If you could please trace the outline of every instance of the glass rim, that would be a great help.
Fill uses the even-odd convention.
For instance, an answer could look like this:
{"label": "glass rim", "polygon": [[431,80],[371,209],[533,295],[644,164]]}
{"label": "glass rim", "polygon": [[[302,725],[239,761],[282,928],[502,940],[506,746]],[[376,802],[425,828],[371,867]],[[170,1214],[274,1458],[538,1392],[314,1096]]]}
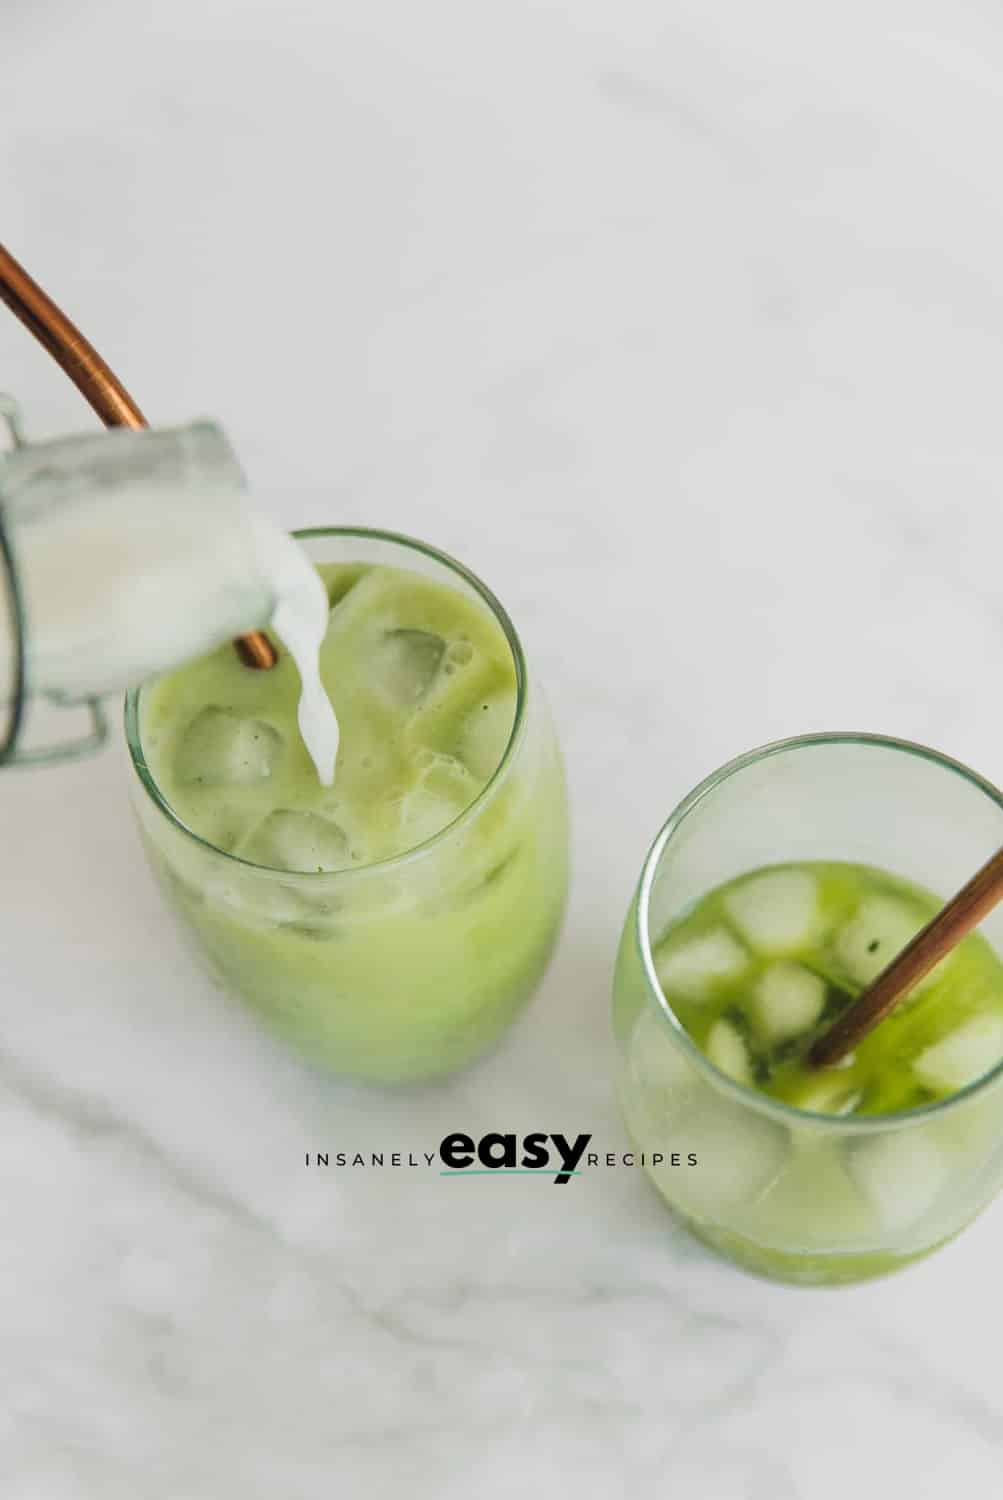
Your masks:
{"label": "glass rim", "polygon": [[375,528],[348,525],[299,528],[290,533],[296,540],[305,541],[334,537],[354,538],[363,541],[386,543],[420,554],[454,573],[476,593],[500,626],[511,652],[516,679],[516,705],[512,729],[502,756],[490,778],[458,816],[423,842],[389,858],[336,871],[290,871],[249,861],[212,843],[186,824],[161,791],[147,763],[140,728],[139,704],[145,683],[129,690],[125,696],[124,716],[125,736],[132,766],[149,799],[159,811],[180,833],[220,858],[265,877],[281,876],[283,882],[358,880],[375,872],[386,873],[427,857],[469,825],[506,776],[524,734],[528,696],[528,671],[521,641],[511,619],[496,595],[475,573],[450,554],[406,534]]}
{"label": "glass rim", "polygon": [[705,777],[675,806],[656,836],[644,860],[635,903],[634,938],[651,999],[690,1059],[712,1084],[741,1105],[785,1123],[819,1126],[848,1135],[866,1135],[919,1123],[942,1114],[975,1096],[1003,1075],[1003,1057],[991,1069],[946,1098],[908,1110],[873,1116],[838,1116],[802,1109],[761,1093],[737,1081],[716,1067],[692,1040],[660,986],[654,966],[648,918],[654,880],[669,843],[691,813],[709,795],[734,776],[756,764],[795,750],[832,746],[863,746],[900,752],[928,762],[968,782],[1003,811],[1003,791],[963,763],[926,745],[892,736],[856,731],[820,731],[773,741],[736,756]]}

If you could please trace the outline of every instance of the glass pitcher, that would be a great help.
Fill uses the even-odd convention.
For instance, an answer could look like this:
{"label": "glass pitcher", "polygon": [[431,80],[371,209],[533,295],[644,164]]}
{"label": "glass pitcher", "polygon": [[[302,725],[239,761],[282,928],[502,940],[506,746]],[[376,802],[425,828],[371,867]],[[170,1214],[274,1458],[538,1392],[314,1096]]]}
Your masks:
{"label": "glass pitcher", "polygon": [[[80,756],[99,748],[107,735],[100,699],[267,622],[276,600],[267,573],[273,527],[247,511],[243,477],[230,444],[218,426],[204,421],[173,429],[115,430],[34,443],[25,441],[15,402],[0,395],[0,417],[11,443],[0,455],[0,766],[47,763]],[[33,749],[24,745],[25,706],[30,697],[89,709],[90,728],[83,736]]]}

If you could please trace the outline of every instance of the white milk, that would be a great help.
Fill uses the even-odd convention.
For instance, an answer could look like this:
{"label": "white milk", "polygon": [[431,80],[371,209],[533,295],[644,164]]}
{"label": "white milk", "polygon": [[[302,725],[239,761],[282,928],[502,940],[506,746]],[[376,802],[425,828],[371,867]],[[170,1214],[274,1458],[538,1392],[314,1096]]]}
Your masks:
{"label": "white milk", "polygon": [[[331,783],[339,736],[335,717],[319,677],[318,650],[327,627],[328,603],[321,581],[299,545],[273,523],[246,510],[241,474],[224,435],[209,423],[169,431],[113,432],[19,448],[0,458],[0,503],[25,603],[28,691],[75,703],[125,689],[250,630],[273,626],[296,663],[302,684],[298,723],[323,783]],[[9,613],[0,603],[0,703],[10,695],[13,633]]]}
{"label": "white milk", "polygon": [[326,633],[329,616],[328,597],[320,578],[295,540],[260,517],[251,518],[264,575],[269,579],[275,602],[270,622],[295,663],[302,683],[297,716],[301,735],[323,785],[332,785],[340,734],[338,723],[319,673],[319,650]]}

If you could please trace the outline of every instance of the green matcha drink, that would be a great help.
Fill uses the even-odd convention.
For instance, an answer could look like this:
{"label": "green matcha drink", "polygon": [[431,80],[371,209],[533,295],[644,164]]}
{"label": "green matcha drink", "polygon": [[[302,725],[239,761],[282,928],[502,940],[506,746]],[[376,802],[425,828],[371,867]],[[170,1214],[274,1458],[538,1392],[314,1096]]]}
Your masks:
{"label": "green matcha drink", "polygon": [[[998,1189],[1003,1171],[1003,965],[987,935],[969,935],[838,1067],[816,1070],[804,1061],[811,1044],[929,920],[945,899],[870,862],[880,852],[947,868],[949,894],[953,867],[977,868],[993,845],[993,828],[1003,817],[998,793],[961,768],[917,747],[859,737],[821,736],[775,747],[737,762],[692,794],[656,842],[625,929],[617,970],[615,1014],[620,1051],[619,1090],[626,1122],[657,1188],[697,1234],[746,1267],[777,1278],[813,1283],[855,1280],[896,1269],[950,1239]],[[747,860],[771,846],[796,853],[830,838],[837,853],[849,844],[868,859],[797,858],[758,866]],[[979,854],[968,863],[967,835],[979,839]],[[903,807],[920,793],[908,819]]]}
{"label": "green matcha drink", "polygon": [[344,1074],[385,1082],[443,1074],[476,1058],[495,1042],[532,992],[545,967],[563,911],[567,880],[566,804],[562,767],[546,708],[527,676],[518,639],[496,600],[460,566],[414,542],[375,533],[331,531],[301,537],[322,576],[332,608],[319,668],[341,728],[333,786],[323,786],[297,727],[300,679],[287,651],[268,673],[248,670],[229,645],[164,677],[129,699],[126,724],[138,775],[135,800],[145,847],[167,896],[219,976],[310,1057]]}
{"label": "green matcha drink", "polygon": [[979,1078],[1003,1058],[1003,966],[985,939],[974,934],[965,939],[840,1066],[820,1070],[806,1066],[807,1049],[944,904],[928,893],[869,867],[820,863],[767,869],[738,879],[706,895],[689,915],[671,926],[652,949],[655,968],[665,998],[697,1046],[719,1070],[741,1083],[800,1109],[831,1115],[881,1115],[916,1108],[947,1097]]}

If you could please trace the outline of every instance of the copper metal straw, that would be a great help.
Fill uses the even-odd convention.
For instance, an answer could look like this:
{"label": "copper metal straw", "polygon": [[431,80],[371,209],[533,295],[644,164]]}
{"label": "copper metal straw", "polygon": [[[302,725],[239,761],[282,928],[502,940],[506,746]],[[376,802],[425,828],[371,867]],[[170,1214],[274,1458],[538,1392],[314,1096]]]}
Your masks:
{"label": "copper metal straw", "polygon": [[911,989],[1003,900],[1003,852],[1002,848],[989,860],[892,961],[876,979],[814,1044],[808,1054],[808,1062],[815,1067],[832,1066],[846,1056],[869,1031],[887,1016]]}
{"label": "copper metal straw", "polygon": [[[106,426],[138,429],[149,426],[140,409],[116,376],[88,341],[10,253],[0,243],[0,298],[30,331],[63,369]],[[264,669],[272,667],[278,658],[275,648],[265,633],[252,632],[237,639],[234,644],[240,658],[249,667]]]}

